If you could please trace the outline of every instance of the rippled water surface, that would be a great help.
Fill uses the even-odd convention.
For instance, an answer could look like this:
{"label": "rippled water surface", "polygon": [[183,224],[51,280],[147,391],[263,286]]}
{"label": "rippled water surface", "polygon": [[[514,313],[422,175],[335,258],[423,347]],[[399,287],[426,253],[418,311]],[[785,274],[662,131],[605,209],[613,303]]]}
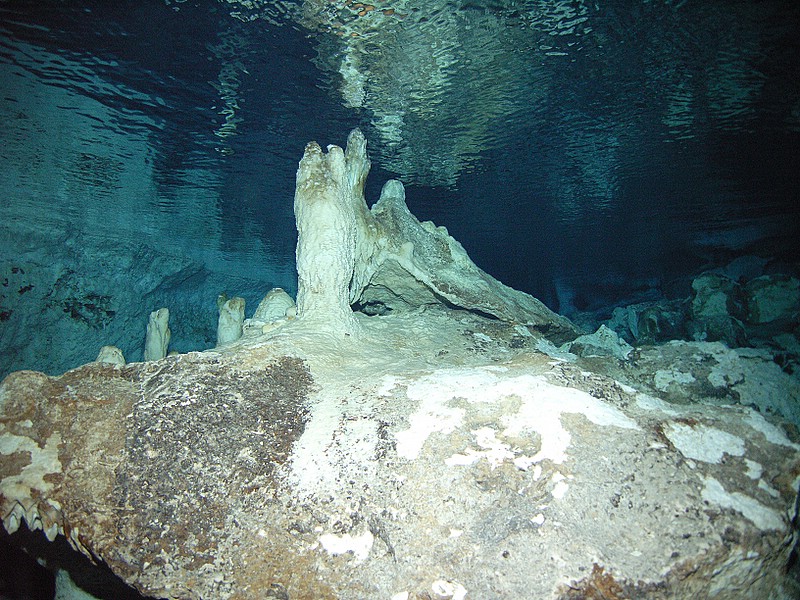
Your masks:
{"label": "rippled water surface", "polygon": [[796,260],[800,119],[800,4],[790,1],[637,1],[595,2],[540,0],[391,2],[153,0],[146,2],[0,2],[0,179],[5,195],[0,213],[5,224],[23,221],[45,229],[75,230],[104,239],[145,239],[167,252],[183,253],[236,273],[273,269],[276,283],[292,289],[294,172],[306,141],[343,144],[351,127],[364,129],[374,165],[367,192],[373,201],[386,178],[397,177],[407,184],[409,205],[418,216],[447,226],[481,266],[510,285],[533,293],[557,308],[567,289],[586,303],[621,300],[639,288],[657,288],[705,264],[752,252]]}

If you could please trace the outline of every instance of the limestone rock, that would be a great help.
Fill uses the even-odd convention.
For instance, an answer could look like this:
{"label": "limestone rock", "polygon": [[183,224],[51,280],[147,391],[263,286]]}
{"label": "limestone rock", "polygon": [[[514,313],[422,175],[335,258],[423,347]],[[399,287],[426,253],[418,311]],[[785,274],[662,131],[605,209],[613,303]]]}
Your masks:
{"label": "limestone rock", "polygon": [[166,356],[171,336],[171,332],[168,325],[169,319],[169,310],[166,308],[162,308],[152,312],[149,317],[146,334],[144,356],[144,361],[153,361],[162,359]]}
{"label": "limestone rock", "polygon": [[0,513],[9,532],[23,524],[68,537],[76,548],[106,562],[124,580],[150,596],[179,599],[261,599],[270,588],[290,598],[426,598],[448,589],[471,597],[572,598],[574,589],[595,590],[614,584],[636,598],[790,598],[783,568],[790,552],[800,453],[780,425],[747,406],[680,405],[664,402],[658,389],[646,394],[579,365],[556,361],[532,348],[534,342],[511,324],[473,314],[433,310],[359,319],[360,334],[344,347],[292,320],[264,342],[120,367],[93,363],[55,378],[31,372],[12,373],[0,387]]}
{"label": "limestone rock", "polygon": [[694,294],[691,304],[691,319],[687,327],[692,338],[701,341],[723,341],[732,346],[741,346],[746,344],[746,334],[740,318],[742,314],[740,295],[740,286],[735,282],[721,275],[710,273],[706,273],[696,278],[692,283]]}
{"label": "limestone rock", "polygon": [[79,587],[71,578],[68,572],[64,570],[59,570],[56,572],[55,591],[55,595],[53,600],[97,600],[97,598],[89,594]]}
{"label": "limestone rock", "polygon": [[749,321],[755,324],[762,324],[777,321],[800,320],[800,281],[794,277],[765,275],[750,280],[745,287],[745,292],[747,296],[747,316]]}
{"label": "limestone rock", "polygon": [[371,314],[413,310],[426,306],[444,304],[485,314],[506,321],[532,325],[561,343],[578,335],[577,329],[565,318],[552,312],[535,298],[506,286],[479,269],[469,258],[462,246],[448,234],[445,228],[418,221],[406,207],[404,188],[399,181],[387,181],[376,204],[368,210],[362,191],[370,166],[366,151],[366,142],[360,131],[354,130],[349,136],[346,150],[330,145],[326,155],[316,143],[308,144],[298,170],[295,209],[299,236],[297,250],[298,285],[297,308],[298,318],[328,327],[334,326],[349,334],[356,330],[351,304]]}
{"label": "limestone rock", "polygon": [[612,356],[620,360],[626,360],[630,355],[633,350],[632,346],[623,340],[612,330],[604,325],[601,325],[595,333],[580,336],[574,340],[562,346],[561,350],[573,353],[583,357],[596,356]]}
{"label": "limestone rock", "polygon": [[233,342],[242,337],[245,306],[245,300],[240,297],[235,297],[230,299],[225,300],[219,310],[219,314],[217,332],[217,346],[219,346]]}
{"label": "limestone rock", "polygon": [[124,366],[126,363],[124,356],[121,350],[115,346],[103,346],[100,351],[96,360],[96,362],[120,365],[120,366]]}
{"label": "limestone rock", "polygon": [[264,323],[268,323],[283,319],[292,312],[296,305],[294,301],[289,294],[280,288],[275,288],[268,292],[259,304],[252,318],[252,322]]}
{"label": "limestone rock", "polygon": [[695,278],[692,283],[692,288],[695,294],[692,303],[692,316],[697,319],[723,316],[728,317],[730,313],[729,307],[732,302],[732,298],[736,284],[732,280],[720,275],[708,273]]}
{"label": "limestone rock", "polygon": [[[674,339],[687,339],[699,341],[722,341],[731,346],[763,345],[800,323],[800,281],[787,275],[763,275],[752,279],[735,281],[720,272],[708,272],[696,277],[692,283],[692,299],[661,300],[615,308],[611,317],[605,324],[630,341],[644,344],[668,341]],[[740,265],[733,264],[723,272],[738,272],[744,270]],[[776,344],[785,345],[776,340]]]}
{"label": "limestone rock", "polygon": [[229,299],[228,295],[227,294],[223,292],[218,295],[216,301],[218,312],[221,311],[225,304]]}
{"label": "limestone rock", "polygon": [[501,320],[533,325],[554,338],[564,337],[571,338],[578,334],[575,328],[567,319],[554,313],[533,297],[504,285],[477,267],[471,260],[462,246],[450,236],[444,227],[437,227],[431,222],[420,223],[410,212],[405,203],[405,191],[400,181],[390,181],[384,186],[380,198],[369,214],[374,218],[368,231],[377,232],[372,268],[355,280],[361,283],[352,290],[351,299],[362,305],[379,305],[393,310],[412,308],[440,302],[490,315]]}
{"label": "limestone rock", "polygon": [[299,318],[325,328],[348,334],[353,333],[356,327],[349,300],[349,286],[355,267],[357,235],[356,209],[359,201],[363,200],[363,187],[369,167],[363,135],[354,132],[348,141],[347,154],[336,146],[329,146],[326,154],[315,141],[307,145],[298,169],[294,207],[298,233],[296,256],[298,277],[297,312]]}
{"label": "limestone rock", "polygon": [[794,333],[786,333],[775,335],[772,339],[776,346],[784,350],[795,357],[800,357],[800,339],[798,336],[799,331],[796,330]]}
{"label": "limestone rock", "polygon": [[730,348],[719,342],[691,342],[676,340],[657,346],[638,347],[633,361],[626,364],[622,370],[612,372],[617,378],[640,389],[656,394],[675,404],[689,404],[699,402],[714,404],[751,406],[763,414],[778,416],[800,427],[800,378],[781,369],[773,354],[763,349],[747,348]]}
{"label": "limestone rock", "polygon": [[261,335],[281,326],[296,317],[297,308],[294,300],[287,292],[280,288],[273,288],[266,295],[259,304],[252,318],[244,320],[243,335],[248,336]]}
{"label": "limestone rock", "polygon": [[[778,414],[795,418],[779,400],[790,384],[784,379],[769,403],[759,395],[776,375],[759,356],[726,353],[724,345],[627,349],[605,329],[581,341],[611,351],[584,357],[556,350],[554,339],[577,336],[571,323],[480,271],[444,229],[418,222],[406,209],[401,184],[390,182],[371,211],[363,201],[363,182],[369,167],[363,135],[353,132],[346,151],[309,144],[298,172],[295,206],[299,228],[297,319],[216,349],[121,366],[94,362],[54,378],[30,370],[10,374],[0,385],[0,517],[9,533],[24,524],[52,539],[59,535],[146,595],[179,600],[335,599],[525,598],[790,599],[795,592],[785,570],[795,539],[800,446]],[[689,402],[700,376],[721,401]],[[152,338],[163,352],[167,317],[155,312]],[[694,355],[706,373],[680,366]]]}
{"label": "limestone rock", "polygon": [[720,270],[701,274],[692,281],[692,297],[684,299],[662,300],[615,308],[611,317],[605,324],[631,342],[646,344],[681,339],[700,341],[721,341],[732,347],[753,346],[761,347],[772,346],[785,347],[795,358],[799,356],[788,332],[800,325],[800,280],[785,274],[757,275],[748,280],[746,276],[762,270],[764,261],[755,257],[744,257]]}
{"label": "limestone rock", "polygon": [[635,343],[651,343],[667,341],[673,339],[680,339],[686,337],[687,302],[683,300],[663,300],[638,303],[614,308],[612,315],[605,325],[617,333],[625,340]]}

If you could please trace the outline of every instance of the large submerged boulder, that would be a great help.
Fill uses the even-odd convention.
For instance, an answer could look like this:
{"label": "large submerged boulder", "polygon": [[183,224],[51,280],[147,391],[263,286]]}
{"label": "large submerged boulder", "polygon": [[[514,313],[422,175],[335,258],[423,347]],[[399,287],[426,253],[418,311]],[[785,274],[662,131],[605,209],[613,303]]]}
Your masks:
{"label": "large submerged boulder", "polygon": [[368,167],[363,137],[354,131],[345,150],[309,145],[299,170],[297,195],[299,292],[296,313],[288,302],[265,326],[246,327],[242,337],[213,350],[124,365],[92,363],[54,378],[30,371],[11,374],[0,386],[0,514],[9,533],[25,524],[50,538],[63,534],[77,550],[105,563],[130,585],[153,597],[183,599],[288,599],[643,598],[790,599],[796,593],[786,569],[794,543],[800,455],[794,428],[749,404],[762,371],[747,371],[748,384],[715,376],[716,401],[692,402],[677,389],[693,382],[670,364],[698,352],[697,347],[677,346],[659,363],[656,351],[646,355],[649,368],[676,373],[669,381],[646,379],[640,351],[569,352],[607,341],[605,333],[560,350],[556,346],[576,334],[571,324],[525,294],[507,288],[478,269],[443,229],[419,222],[405,208],[399,183],[387,183],[380,201],[368,210],[361,194]]}
{"label": "large submerged boulder", "polygon": [[[692,297],[656,300],[614,308],[611,318],[602,323],[628,341],[643,346],[677,341],[722,342],[727,348],[756,349],[771,356],[770,360],[780,364],[784,370],[800,379],[800,280],[788,274],[763,272],[770,261],[753,257],[741,257],[725,267],[702,273],[693,279],[691,285]],[[792,269],[788,266],[777,264],[769,269]]]}

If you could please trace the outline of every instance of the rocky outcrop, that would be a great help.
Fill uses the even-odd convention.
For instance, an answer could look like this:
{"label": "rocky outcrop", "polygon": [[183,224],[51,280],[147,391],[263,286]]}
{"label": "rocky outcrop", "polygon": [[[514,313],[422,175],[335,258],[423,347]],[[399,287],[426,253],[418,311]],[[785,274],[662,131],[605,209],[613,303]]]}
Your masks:
{"label": "rocky outcrop", "polygon": [[565,344],[561,349],[566,352],[570,352],[582,357],[603,356],[611,356],[621,360],[626,360],[630,355],[633,350],[632,346],[620,338],[615,332],[602,324],[595,333],[580,336],[574,340]]}
{"label": "rocky outcrop", "polygon": [[615,308],[610,319],[604,324],[630,342],[641,346],[678,340],[706,342],[722,342],[731,348],[748,347],[758,348],[774,353],[776,361],[783,363],[789,372],[798,372],[797,366],[800,362],[800,280],[785,274],[758,274],[766,262],[753,259],[735,261],[725,268],[699,275],[691,282],[692,296],[688,298],[646,302]]}
{"label": "rocky outcrop", "polygon": [[121,367],[93,363],[55,379],[27,371],[10,375],[0,387],[1,511],[9,532],[23,524],[68,537],[76,548],[104,561],[131,585],[152,596],[168,598],[263,598],[268,589],[292,598],[455,598],[461,589],[473,597],[571,598],[572,590],[617,586],[619,598],[764,598],[784,584],[784,570],[793,540],[794,498],[800,466],[798,447],[781,427],[750,407],[667,403],[657,389],[647,394],[574,363],[557,361],[532,349],[536,339],[494,319],[429,310],[420,314],[362,318],[360,337],[343,349],[285,324],[273,338],[233,351],[184,355]]}
{"label": "rocky outcrop", "polygon": [[800,319],[800,282],[795,277],[766,275],[754,278],[745,284],[747,319],[754,324],[763,324],[776,322],[784,322],[792,320],[796,322]]}
{"label": "rocky outcrop", "polygon": [[741,297],[738,284],[723,275],[708,273],[695,278],[691,285],[695,296],[691,300],[687,330],[692,339],[711,341],[723,341],[733,347],[744,346],[748,340],[742,320],[743,314]]}
{"label": "rocky outcrop", "polygon": [[577,329],[566,319],[554,313],[533,297],[504,285],[477,267],[460,244],[449,235],[446,229],[429,222],[421,223],[407,209],[403,184],[393,180],[384,184],[379,201],[369,210],[362,192],[370,165],[366,152],[366,142],[360,131],[354,130],[349,136],[346,150],[331,145],[326,155],[314,141],[307,146],[297,174],[295,207],[299,236],[297,251],[298,279],[297,316],[307,321],[312,319],[321,327],[336,325],[353,334],[355,325],[351,313],[351,304],[373,315],[398,310],[405,311],[444,304],[490,316],[505,321],[534,326],[553,338],[572,339],[578,335]]}
{"label": "rocky outcrop", "polygon": [[[718,372],[709,383],[717,388],[716,403],[679,399],[679,387],[693,383],[669,363],[689,359],[699,349],[678,347],[660,362],[655,351],[640,372],[641,351],[627,349],[606,330],[587,337],[562,351],[546,335],[572,329],[528,299],[481,273],[444,231],[404,215],[399,186],[392,184],[373,208],[345,209],[364,172],[361,138],[353,133],[347,151],[309,146],[298,176],[298,220],[314,230],[333,212],[340,225],[314,235],[301,226],[298,247],[299,292],[296,319],[279,311],[267,326],[247,328],[242,338],[213,350],[124,365],[92,363],[54,378],[30,371],[11,374],[0,386],[0,515],[8,532],[26,524],[52,538],[62,534],[77,549],[108,564],[124,581],[151,596],[176,599],[355,598],[425,599],[518,598],[788,599],[795,592],[785,570],[794,544],[800,449],[792,427],[748,405],[768,372],[747,371],[747,386]],[[669,382],[644,380],[645,369],[677,373]],[[340,251],[341,240],[351,243],[335,260],[317,254]],[[375,307],[368,315],[350,307]],[[343,221],[355,213],[355,228]]]}

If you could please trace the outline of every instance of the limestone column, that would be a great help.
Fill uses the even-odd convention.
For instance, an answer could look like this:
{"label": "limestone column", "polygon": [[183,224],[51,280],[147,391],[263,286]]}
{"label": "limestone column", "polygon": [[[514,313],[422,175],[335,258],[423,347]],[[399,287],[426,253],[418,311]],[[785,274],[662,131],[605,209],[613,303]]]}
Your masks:
{"label": "limestone column", "polygon": [[357,330],[357,323],[350,306],[349,289],[355,266],[358,231],[357,212],[363,202],[363,186],[370,164],[366,156],[366,143],[360,131],[356,130],[350,134],[346,153],[338,146],[329,146],[326,154],[315,141],[307,145],[297,173],[294,208],[298,233],[296,257],[298,275],[297,318],[333,332],[352,334]]}
{"label": "limestone column", "polygon": [[235,297],[220,303],[217,334],[217,346],[219,346],[233,342],[242,337],[245,307],[245,300],[240,297]]}
{"label": "limestone column", "polygon": [[161,308],[150,314],[147,327],[144,354],[144,361],[160,360],[166,356],[171,334],[168,324],[169,318],[169,310],[166,308]]}

